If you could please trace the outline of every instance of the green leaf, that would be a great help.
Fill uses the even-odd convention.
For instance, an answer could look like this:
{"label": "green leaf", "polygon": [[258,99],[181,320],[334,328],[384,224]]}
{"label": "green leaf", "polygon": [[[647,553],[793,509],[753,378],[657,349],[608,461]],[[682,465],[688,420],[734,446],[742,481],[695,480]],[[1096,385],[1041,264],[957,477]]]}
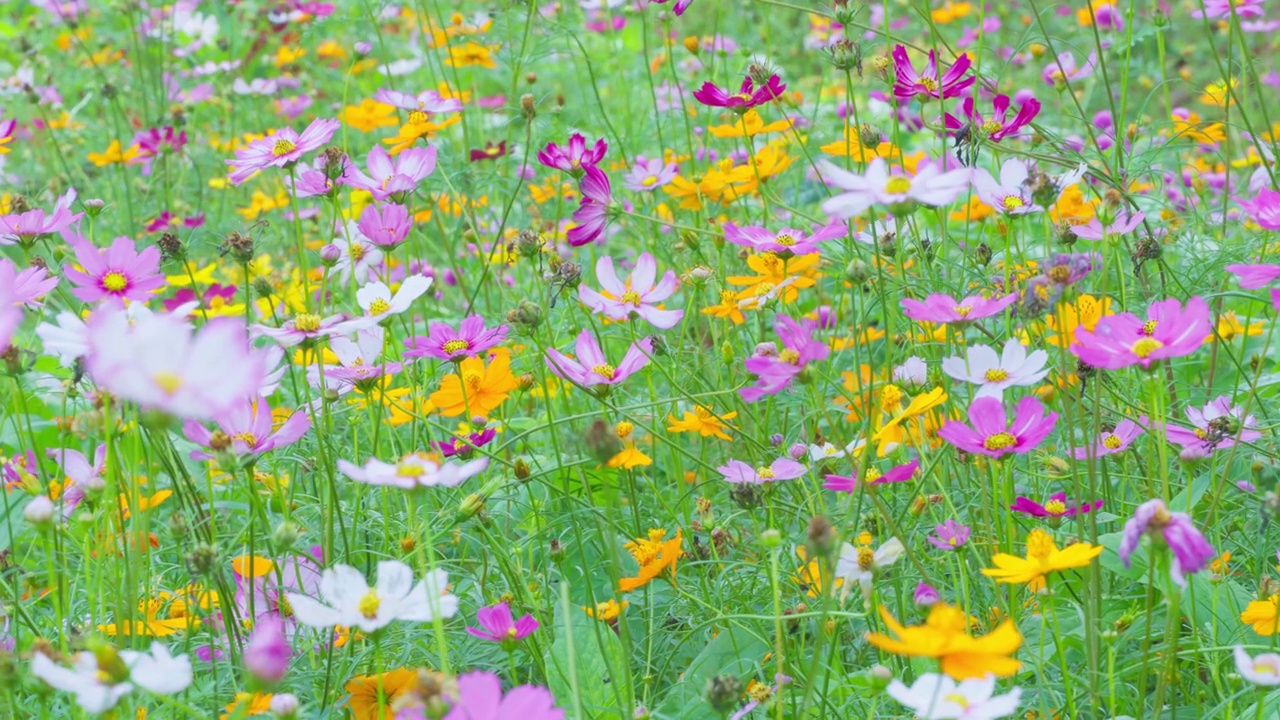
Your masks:
{"label": "green leaf", "polygon": [[566,710],[566,717],[573,717],[575,708],[574,691],[575,679],[585,720],[591,718],[624,718],[629,714],[623,710],[629,681],[628,667],[620,640],[607,624],[593,620],[575,607],[570,607],[566,618],[564,608],[558,605],[555,618],[556,638],[551,648],[550,661],[547,666],[549,687],[556,701],[556,706]]}
{"label": "green leaf", "polygon": [[693,720],[717,716],[715,712],[706,702],[705,692],[708,681],[716,675],[736,675],[745,680],[754,675],[770,649],[768,644],[741,626],[731,625],[714,637],[693,660],[682,675],[682,680],[673,687],[653,714],[654,718],[664,720]]}

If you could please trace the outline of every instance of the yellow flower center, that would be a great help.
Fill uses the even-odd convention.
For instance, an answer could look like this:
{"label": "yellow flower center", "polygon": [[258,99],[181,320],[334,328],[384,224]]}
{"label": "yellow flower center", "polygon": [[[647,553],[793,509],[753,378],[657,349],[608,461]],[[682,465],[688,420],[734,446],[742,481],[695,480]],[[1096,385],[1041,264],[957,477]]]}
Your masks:
{"label": "yellow flower center", "polygon": [[622,421],[617,424],[616,429],[617,436],[621,439],[625,439],[630,436],[634,429],[633,423],[626,421]]}
{"label": "yellow flower center", "polygon": [[968,306],[953,306],[953,311],[961,317],[964,318],[970,313],[972,308]]}
{"label": "yellow flower center", "polygon": [[657,183],[658,179],[656,176],[651,175],[646,177],[642,180],[641,184],[646,187],[652,187]]}
{"label": "yellow flower center", "polygon": [[1106,433],[1103,438],[1102,443],[1104,447],[1114,450],[1120,448],[1122,441],[1119,437],[1110,433]]}
{"label": "yellow flower center", "polygon": [[988,450],[995,451],[1003,450],[1013,446],[1017,443],[1017,438],[1011,434],[1006,432],[1001,432],[990,436],[985,439],[982,446]]}
{"label": "yellow flower center", "polygon": [[772,689],[765,684],[753,680],[747,691],[748,696],[755,702],[762,704],[768,701],[772,696]]}
{"label": "yellow flower center", "polygon": [[1063,501],[1054,499],[1045,503],[1044,508],[1050,514],[1056,516],[1060,516],[1066,513],[1067,507]]}
{"label": "yellow flower center", "polygon": [[770,467],[762,466],[756,469],[756,473],[759,479],[766,480],[770,480],[776,477],[774,472]]}
{"label": "yellow flower center", "polygon": [[317,332],[320,328],[322,320],[319,315],[306,313],[295,316],[294,324],[296,329],[305,333],[310,333]]}
{"label": "yellow flower center", "polygon": [[989,135],[999,130],[1002,126],[1001,124],[993,120],[987,120],[980,128],[983,134]]}
{"label": "yellow flower center", "polygon": [[258,441],[257,437],[251,432],[243,432],[232,435],[232,440],[240,440],[250,447],[253,447],[257,445]]}
{"label": "yellow flower center", "polygon": [[1273,676],[1277,674],[1277,670],[1274,666],[1263,663],[1259,663],[1255,662],[1253,666],[1254,672]]}
{"label": "yellow flower center", "polygon": [[452,355],[470,349],[470,342],[463,339],[455,339],[446,342],[442,347],[445,352]]}
{"label": "yellow flower center", "polygon": [[272,149],[272,156],[279,157],[287,155],[295,151],[297,146],[292,141],[285,139],[278,139],[275,143]]}
{"label": "yellow flower center", "polygon": [[370,589],[360,600],[357,607],[358,611],[366,618],[371,620],[376,618],[381,604],[381,600],[375,589]]}
{"label": "yellow flower center", "polygon": [[921,78],[919,83],[931,92],[936,92],[938,88],[938,82],[931,78]]}
{"label": "yellow flower center", "polygon": [[178,374],[165,371],[153,374],[153,380],[167,395],[172,395],[178,391],[183,385],[183,380]]}
{"label": "yellow flower center", "polygon": [[869,468],[865,474],[864,480],[868,483],[872,483],[882,477],[882,473],[877,468]]}
{"label": "yellow flower center", "polygon": [[278,609],[282,617],[293,617],[293,611],[292,607],[284,593],[280,593],[278,596]]}
{"label": "yellow flower center", "polygon": [[720,293],[720,300],[722,304],[726,304],[734,302],[735,298],[735,292],[731,290],[721,290]]}
{"label": "yellow flower center", "polygon": [[1056,550],[1056,546],[1050,536],[1042,530],[1036,529],[1029,534],[1027,540],[1027,552],[1029,558],[1043,559],[1048,557]]}
{"label": "yellow flower center", "polygon": [[411,110],[408,115],[408,124],[425,124],[428,118],[427,114],[421,110]]}
{"label": "yellow flower center", "polygon": [[615,376],[616,372],[616,368],[614,366],[607,364],[599,364],[591,368],[592,372],[601,376],[611,381]]}
{"label": "yellow flower center", "polygon": [[366,253],[366,249],[362,244],[356,243],[349,244],[348,251],[350,256],[354,262],[358,262],[362,260]]}
{"label": "yellow flower center", "polygon": [[1131,352],[1138,357],[1144,359],[1150,356],[1151,353],[1163,347],[1163,343],[1150,337],[1146,337],[1139,340],[1131,346]]}
{"label": "yellow flower center", "polygon": [[752,95],[747,93],[739,93],[732,96],[733,98],[740,99],[745,101],[749,101],[752,99]]}
{"label": "yellow flower center", "polygon": [[783,350],[779,354],[779,359],[788,364],[798,364],[800,357],[800,353],[796,350],[788,348]]}
{"label": "yellow flower center", "polygon": [[390,303],[386,300],[382,298],[376,298],[370,303],[369,312],[374,315],[382,314],[390,310]]}
{"label": "yellow flower center", "polygon": [[857,559],[860,570],[869,570],[873,567],[874,559],[874,550],[869,547],[859,547],[857,551]]}
{"label": "yellow flower center", "polygon": [[959,693],[951,693],[946,695],[945,695],[943,699],[958,706],[967,711],[970,706],[968,699],[963,695]]}
{"label": "yellow flower center", "polygon": [[120,292],[126,289],[129,283],[127,277],[119,272],[113,271],[105,274],[102,279],[102,285],[105,290],[112,292]]}
{"label": "yellow flower center", "polygon": [[477,373],[465,373],[463,378],[470,392],[474,395],[480,391],[483,377]]}
{"label": "yellow flower center", "polygon": [[796,241],[792,235],[785,233],[778,235],[775,239],[776,244],[786,247],[790,247],[794,245]]}
{"label": "yellow flower center", "polygon": [[1149,320],[1144,323],[1141,333],[1149,337],[1153,335],[1157,327],[1158,321],[1154,320]]}
{"label": "yellow flower center", "polygon": [[629,290],[621,296],[620,301],[625,304],[629,304],[635,306],[639,306],[641,303],[641,296],[633,290]]}
{"label": "yellow flower center", "polygon": [[885,187],[885,192],[891,194],[904,194],[910,191],[911,187],[911,182],[909,178],[902,176],[894,176],[887,181]]}
{"label": "yellow flower center", "polygon": [[984,375],[984,379],[989,382],[996,383],[1007,380],[1009,376],[1007,372],[1000,368],[996,368],[987,371]]}
{"label": "yellow flower center", "polygon": [[422,476],[425,472],[424,466],[417,462],[402,461],[397,466],[396,474],[401,477],[414,478]]}
{"label": "yellow flower center", "polygon": [[1024,206],[1025,204],[1021,198],[1016,196],[1009,196],[1004,199],[1002,204],[1006,210],[1011,211],[1018,209]]}
{"label": "yellow flower center", "polygon": [[897,410],[901,404],[904,395],[902,390],[897,386],[893,384],[888,384],[883,387],[880,392],[880,405],[883,412],[892,412]]}

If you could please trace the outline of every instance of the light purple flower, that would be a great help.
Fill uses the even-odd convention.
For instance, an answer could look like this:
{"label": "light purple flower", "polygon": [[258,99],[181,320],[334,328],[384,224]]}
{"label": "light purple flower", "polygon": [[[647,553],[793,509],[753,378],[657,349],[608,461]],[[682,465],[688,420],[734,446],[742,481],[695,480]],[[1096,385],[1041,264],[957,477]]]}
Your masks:
{"label": "light purple flower", "polygon": [[419,182],[430,176],[436,168],[437,151],[434,146],[411,148],[400,153],[393,159],[382,146],[374,146],[366,157],[368,176],[353,167],[352,176],[347,182],[352,186],[367,190],[380,202],[390,199],[396,202],[403,202],[416,188]]}
{"label": "light purple flower", "polygon": [[1162,500],[1154,498],[1138,507],[1134,515],[1125,525],[1118,553],[1126,567],[1130,567],[1130,558],[1145,534],[1160,540],[1173,551],[1174,561],[1170,567],[1170,576],[1180,586],[1186,586],[1185,575],[1197,572],[1205,567],[1216,555],[1215,550],[1194,525],[1189,515],[1179,512],[1170,512]]}
{"label": "light purple flower", "polygon": [[916,203],[931,206],[946,205],[955,200],[970,184],[972,170],[965,168],[943,172],[939,163],[922,164],[914,176],[892,173],[885,159],[877,157],[871,160],[864,175],[854,174],[838,167],[826,159],[819,162],[820,173],[826,184],[845,191],[823,202],[822,209],[826,214],[846,219],[859,215],[875,204],[887,205],[895,212],[899,212],[898,207]]}
{"label": "light purple flower", "polygon": [[71,214],[70,205],[78,196],[73,188],[59,198],[52,213],[47,214],[42,208],[35,208],[22,213],[0,216],[0,246],[17,243],[29,245],[42,236],[60,232],[66,239],[73,224],[82,217],[83,213]]}
{"label": "light purple flower", "polygon": [[1134,440],[1145,432],[1143,428],[1148,425],[1148,416],[1142,415],[1137,422],[1126,419],[1117,424],[1113,431],[1101,433],[1091,447],[1076,447],[1071,452],[1073,458],[1077,460],[1084,460],[1090,457],[1103,457],[1121,452],[1131,445]]}
{"label": "light purple flower", "polygon": [[917,606],[928,607],[938,602],[941,598],[939,593],[934,587],[923,581],[920,581],[913,592],[913,601]]}
{"label": "light purple flower", "polygon": [[1238,275],[1240,287],[1247,290],[1262,288],[1280,279],[1280,265],[1270,264],[1232,264],[1225,267],[1228,272]]}
{"label": "light purple flower", "polygon": [[[213,417],[219,431],[231,442],[227,449],[236,456],[257,456],[297,442],[311,427],[310,419],[305,412],[295,411],[279,429],[275,429],[272,409],[264,398],[242,399]],[[183,434],[190,441],[205,448],[211,448],[214,435],[202,424],[194,420],[186,420],[183,425]],[[201,460],[213,459],[214,454],[200,450],[193,450],[191,454],[192,459]]]}
{"label": "light purple flower", "polygon": [[1230,17],[1233,13],[1239,17],[1260,17],[1264,15],[1263,5],[1266,0],[1202,0],[1201,9],[1194,10],[1190,15],[1195,18],[1209,18]]}
{"label": "light purple flower", "polygon": [[674,162],[664,162],[660,157],[638,161],[631,171],[624,176],[623,187],[636,192],[651,192],[670,183],[677,173],[678,167]]}
{"label": "light purple flower", "polygon": [[500,325],[494,328],[486,328],[485,318],[479,315],[471,315],[464,319],[456,330],[446,323],[438,321],[430,322],[427,336],[417,336],[404,341],[406,358],[431,357],[441,360],[457,361],[483,353],[504,341],[509,331],[508,326]]}
{"label": "light purple flower", "polygon": [[999,458],[1011,453],[1018,454],[1028,453],[1043,441],[1052,431],[1056,423],[1057,413],[1051,412],[1045,414],[1046,408],[1037,398],[1028,396],[1018,402],[1012,424],[1006,427],[1008,420],[1004,405],[1000,400],[992,397],[978,397],[970,405],[968,411],[971,427],[959,421],[947,420],[937,435],[961,451]]}
{"label": "light purple flower", "polygon": [[466,627],[467,633],[478,638],[506,645],[518,642],[538,629],[539,623],[532,615],[526,614],[517,620],[513,619],[509,604],[504,601],[491,606],[478,608],[476,618],[480,627]]}
{"label": "light purple flower", "polygon": [[424,90],[416,95],[412,95],[404,92],[384,88],[378,90],[374,96],[374,100],[401,109],[413,111],[420,111],[430,114],[459,112],[463,110],[463,104],[457,98],[445,98],[435,90]]}
{"label": "light purple flower", "polygon": [[940,549],[947,551],[954,551],[967,543],[972,530],[967,526],[948,518],[943,524],[936,525],[934,534],[926,537],[931,544]]}
{"label": "light purple flower", "polygon": [[1280,230],[1280,192],[1266,188],[1262,188],[1253,199],[1248,201],[1236,198],[1237,202],[1257,225],[1266,230]]}
{"label": "light purple flower", "polygon": [[684,317],[684,310],[660,310],[656,305],[673,294],[677,286],[677,279],[674,271],[668,270],[656,284],[657,263],[652,254],[645,252],[640,254],[632,273],[625,282],[617,277],[612,256],[602,256],[596,263],[596,277],[603,290],[597,291],[584,285],[579,285],[579,299],[592,310],[616,321],[622,321],[636,315],[659,329],[671,329]]}
{"label": "light purple flower", "polygon": [[546,167],[557,169],[579,176],[588,168],[594,167],[603,159],[608,147],[607,142],[601,137],[591,147],[587,146],[585,137],[578,133],[571,136],[568,145],[563,148],[551,142],[537,154],[538,161]]}
{"label": "light purple flower", "polygon": [[1092,76],[1096,62],[1096,54],[1091,52],[1084,66],[1078,66],[1074,57],[1070,51],[1064,51],[1058,55],[1056,59],[1048,64],[1043,70],[1042,77],[1045,83],[1051,86],[1055,86],[1061,83],[1081,80]]}
{"label": "light purple flower", "polygon": [[350,319],[344,314],[338,314],[322,318],[318,316],[304,313],[291,318],[278,328],[257,324],[248,327],[251,337],[269,337],[285,348],[322,338],[351,333],[370,327],[378,322],[376,317],[369,317]]}
{"label": "light purple flower", "polygon": [[[477,671],[460,676],[457,680],[457,699],[442,720],[507,720],[515,718],[522,720],[564,720],[564,711],[555,708],[553,695],[543,687],[531,685],[516,686],[504,695],[500,679],[492,673]],[[397,720],[421,720],[427,716],[420,710],[410,710],[419,714],[411,714],[402,719],[398,714]]]}
{"label": "light purple flower", "polygon": [[1069,348],[1080,360],[1093,367],[1107,369],[1117,369],[1139,364],[1145,369],[1155,362],[1164,359],[1184,356],[1194,353],[1213,332],[1208,304],[1201,297],[1191,297],[1185,307],[1175,298],[1153,303],[1149,306],[1146,322],[1128,312],[1103,317],[1092,332],[1081,325],[1075,328],[1075,341]]}
{"label": "light purple flower", "polygon": [[804,475],[809,470],[806,466],[787,457],[781,457],[774,460],[770,465],[754,468],[747,463],[739,460],[731,459],[723,466],[717,468],[727,482],[735,484],[759,484],[770,482],[795,479]]}
{"label": "light purple flower", "polygon": [[835,219],[825,226],[814,225],[810,231],[784,227],[774,233],[761,226],[748,226],[740,227],[731,222],[724,222],[725,240],[736,245],[750,248],[758,252],[784,253],[789,252],[796,255],[810,254],[819,250],[819,243],[843,236],[847,233],[848,225],[844,220]]}
{"label": "light purple flower", "polygon": [[312,121],[304,131],[300,134],[289,128],[282,129],[268,136],[253,142],[235,152],[235,159],[225,161],[233,169],[227,179],[234,185],[240,185],[260,170],[270,167],[283,168],[295,164],[306,154],[318,149],[329,141],[340,125],[338,120],[320,118]]}
{"label": "light purple flower", "polygon": [[57,286],[59,279],[55,276],[49,276],[46,268],[41,266],[32,266],[19,271],[14,263],[6,258],[0,258],[0,288],[5,288],[7,295],[6,303],[25,305],[35,308],[42,307],[41,299]]}
{"label": "light purple flower", "polygon": [[1280,684],[1280,654],[1272,653],[1264,653],[1251,657],[1242,645],[1237,645],[1234,649],[1234,657],[1237,669],[1241,676],[1253,684],[1265,687],[1273,687]]}
{"label": "light purple flower", "polygon": [[370,240],[376,246],[386,249],[393,249],[405,241],[413,225],[413,219],[404,205],[389,203],[379,208],[372,204],[365,207],[361,214],[357,225],[362,235]]}
{"label": "light purple flower", "polygon": [[1117,238],[1131,232],[1145,220],[1145,214],[1141,212],[1136,212],[1130,215],[1116,216],[1105,226],[1096,216],[1087,223],[1082,225],[1072,225],[1070,229],[1078,238],[1086,240],[1101,240],[1105,237]]}
{"label": "light purple flower", "polygon": [[1025,347],[1016,338],[1006,341],[1002,354],[997,355],[995,350],[985,345],[970,346],[967,350],[967,359],[957,356],[944,359],[941,364],[943,371],[952,378],[980,385],[974,397],[987,397],[1002,398],[1004,388],[1016,386],[1028,386],[1037,383],[1049,373],[1045,365],[1049,355],[1042,349],[1028,354]]}
{"label": "light purple flower", "polygon": [[913,320],[945,324],[950,323],[971,322],[998,314],[1017,301],[1018,296],[1015,292],[992,300],[978,295],[970,296],[958,301],[951,296],[937,293],[928,296],[923,302],[908,298],[900,300],[905,316]]}
{"label": "light purple flower", "polygon": [[571,359],[554,348],[547,348],[545,360],[548,367],[560,378],[588,387],[617,385],[649,363],[653,341],[647,337],[631,345],[617,367],[608,362],[597,340],[589,328],[584,328],[575,342],[576,359]]}
{"label": "light purple flower", "polygon": [[827,343],[813,338],[811,329],[784,315],[778,315],[775,319],[775,329],[784,348],[772,354],[758,353],[744,362],[746,371],[758,377],[755,384],[740,389],[739,393],[746,402],[755,402],[764,396],[776,394],[784,389],[812,362],[824,360],[830,355],[830,348]]}
{"label": "light purple flower", "polygon": [[1187,407],[1185,413],[1195,429],[1166,425],[1166,440],[1185,448],[1197,449],[1207,457],[1216,449],[1230,448],[1238,442],[1253,442],[1262,436],[1256,429],[1257,421],[1253,415],[1244,416],[1243,408],[1232,404],[1228,396],[1222,395],[1206,404],[1203,408]]}
{"label": "light purple flower", "polygon": [[1011,215],[1021,215],[1044,210],[1032,200],[1028,184],[1030,165],[1027,161],[1016,158],[1008,158],[1002,164],[999,182],[985,169],[979,168],[974,171],[973,184],[975,190],[982,202],[1003,213]]}
{"label": "light purple flower", "polygon": [[293,650],[285,635],[283,622],[278,615],[266,614],[257,619],[245,645],[243,658],[245,667],[255,678],[267,683],[275,683],[280,681],[286,674]]}
{"label": "light purple flower", "polygon": [[85,496],[86,491],[95,487],[102,488],[105,482],[103,476],[106,460],[106,444],[98,445],[94,455],[94,461],[91,466],[86,457],[78,451],[70,449],[47,449],[47,455],[55,460],[61,468],[67,479],[67,484],[62,488],[61,499],[63,517],[69,517]]}
{"label": "light purple flower", "polygon": [[371,485],[396,487],[407,490],[423,487],[456,487],[466,480],[485,470],[489,463],[489,458],[483,457],[461,464],[452,462],[438,463],[426,454],[418,452],[406,455],[393,464],[371,458],[361,467],[343,459],[337,461],[337,469],[352,480]]}
{"label": "light purple flower", "polygon": [[896,45],[891,52],[895,72],[894,95],[900,102],[918,98],[923,102],[934,99],[959,97],[977,81],[975,76],[965,76],[972,62],[967,53],[960,54],[950,68],[940,77],[937,59],[933,50],[929,50],[929,59],[924,72],[918,72],[910,62],[905,45]]}

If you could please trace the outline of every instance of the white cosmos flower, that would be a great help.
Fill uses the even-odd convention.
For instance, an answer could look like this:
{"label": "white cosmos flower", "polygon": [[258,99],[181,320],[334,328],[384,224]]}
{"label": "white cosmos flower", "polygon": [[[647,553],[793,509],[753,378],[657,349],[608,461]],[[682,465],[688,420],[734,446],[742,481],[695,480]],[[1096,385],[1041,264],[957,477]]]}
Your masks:
{"label": "white cosmos flower", "polygon": [[147,654],[131,651],[121,651],[120,656],[130,671],[130,679],[136,686],[160,695],[169,695],[181,692],[189,686],[193,679],[192,666],[188,655],[172,656],[164,644],[154,643]]}
{"label": "white cosmos flower", "polygon": [[994,720],[1007,717],[1016,712],[1020,698],[1021,688],[1015,688],[1004,695],[994,695],[995,681],[991,674],[981,679],[970,679],[957,683],[949,677],[933,673],[921,675],[909,688],[895,678],[887,688],[888,694],[900,703],[906,706],[921,720]]}
{"label": "white cosmos flower", "polygon": [[336,625],[355,627],[369,634],[397,620],[427,622],[438,616],[451,618],[458,609],[458,598],[447,592],[447,574],[437,569],[415,584],[411,567],[398,561],[383,561],[378,563],[376,586],[370,587],[357,568],[339,564],[323,572],[318,592],[325,603],[301,594],[288,593],[287,598],[298,622],[310,627],[328,629]]}
{"label": "white cosmos flower", "polygon": [[359,289],[356,294],[358,304],[369,317],[381,317],[398,314],[408,309],[413,302],[431,287],[433,279],[419,274],[406,277],[393,296],[387,285],[380,281],[370,282]]}
{"label": "white cosmos flower", "polygon": [[890,566],[900,558],[904,551],[904,546],[897,537],[893,537],[873,551],[870,547],[855,547],[848,543],[843,543],[836,569],[836,576],[843,579],[842,600],[848,596],[855,582],[861,586],[864,598],[869,599],[872,583],[876,570]]}
{"label": "white cosmos flower", "polygon": [[1238,645],[1233,649],[1237,668],[1240,675],[1250,682],[1256,685],[1270,687],[1280,685],[1280,654],[1266,653],[1251,657],[1243,647]]}
{"label": "white cosmos flower", "polygon": [[993,397],[1000,400],[1005,388],[1013,386],[1025,386],[1037,383],[1049,373],[1045,365],[1048,358],[1047,351],[1037,350],[1028,354],[1025,347],[1016,339],[1010,339],[1005,344],[1002,354],[998,355],[994,349],[984,345],[971,346],[967,351],[967,358],[954,356],[943,360],[941,364],[943,371],[953,378],[980,385],[974,397]]}
{"label": "white cosmos flower", "polygon": [[187,655],[173,656],[163,644],[157,642],[152,645],[148,652],[118,651],[118,657],[128,671],[126,677],[116,677],[118,669],[102,669],[96,656],[89,652],[79,652],[73,657],[71,668],[59,665],[39,651],[33,657],[32,672],[52,688],[74,694],[76,704],[90,714],[102,713],[114,707],[123,696],[131,691],[135,686],[159,695],[169,695],[181,692],[191,684],[193,677],[191,664]]}

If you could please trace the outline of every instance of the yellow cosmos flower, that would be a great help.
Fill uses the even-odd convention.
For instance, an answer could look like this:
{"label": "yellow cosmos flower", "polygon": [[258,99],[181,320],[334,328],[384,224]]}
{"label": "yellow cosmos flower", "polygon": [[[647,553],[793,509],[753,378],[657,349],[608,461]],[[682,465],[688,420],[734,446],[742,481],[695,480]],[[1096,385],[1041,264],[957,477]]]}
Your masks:
{"label": "yellow cosmos flower", "polygon": [[1079,542],[1060,550],[1050,535],[1041,529],[1035,529],[1029,534],[1026,543],[1026,559],[1003,553],[996,554],[991,560],[997,567],[983,569],[981,573],[1002,583],[1028,584],[1033,590],[1043,587],[1045,577],[1052,572],[1086,566],[1103,551],[1103,547]]}
{"label": "yellow cosmos flower", "polygon": [[127,163],[137,158],[141,152],[139,146],[135,144],[123,150],[120,141],[112,140],[106,149],[101,153],[89,153],[86,158],[97,167],[103,167],[109,165]]}
{"label": "yellow cosmos flower", "polygon": [[1062,348],[1069,347],[1074,341],[1074,333],[1077,326],[1093,332],[1101,318],[1112,314],[1110,307],[1110,299],[1105,297],[1098,299],[1091,295],[1080,295],[1074,302],[1063,302],[1059,304],[1057,312],[1046,317],[1046,325],[1053,334],[1045,336],[1045,341],[1052,345]]}
{"label": "yellow cosmos flower", "polygon": [[486,416],[508,397],[509,392],[517,388],[519,383],[510,370],[510,358],[505,354],[499,354],[486,366],[482,359],[474,357],[464,359],[458,366],[458,373],[444,376],[438,390],[429,397],[430,402],[445,416],[452,417],[467,413],[468,417]]}
{"label": "yellow cosmos flower", "polygon": [[348,125],[362,132],[370,132],[379,128],[394,126],[398,123],[398,118],[394,107],[366,97],[359,104],[346,106],[340,115],[340,119]]}
{"label": "yellow cosmos flower", "polygon": [[678,528],[674,537],[668,540],[664,540],[667,531],[663,529],[650,529],[647,536],[627,543],[624,546],[640,566],[638,574],[634,577],[622,578],[619,583],[619,592],[629,592],[645,585],[669,569],[672,582],[674,582],[677,560],[683,556],[681,532]]}
{"label": "yellow cosmos flower", "polygon": [[1209,334],[1203,342],[1209,343],[1220,337],[1224,342],[1229,342],[1238,337],[1249,337],[1261,335],[1265,324],[1264,320],[1251,321],[1247,327],[1242,324],[1234,311],[1228,311],[1219,316],[1216,334]]}
{"label": "yellow cosmos flower", "polygon": [[743,115],[733,124],[710,126],[707,130],[716,138],[733,138],[752,137],[764,134],[785,131],[792,127],[792,121],[786,118],[766,124],[755,109],[751,109]]}
{"label": "yellow cosmos flower", "polygon": [[1280,595],[1272,595],[1265,600],[1255,601],[1250,602],[1242,613],[1240,618],[1242,622],[1251,626],[1255,633],[1262,636],[1280,634],[1280,613],[1277,612],[1280,605]]}
{"label": "yellow cosmos flower", "polygon": [[934,605],[924,625],[904,627],[881,605],[880,614],[890,634],[868,633],[866,638],[869,643],[884,651],[908,657],[934,658],[939,660],[942,672],[957,680],[980,678],[988,674],[1003,678],[1015,674],[1022,664],[1010,656],[1022,646],[1023,638],[1012,621],[1006,620],[991,633],[980,637],[971,637],[967,632],[970,623],[965,613],[956,608],[940,602]]}
{"label": "yellow cosmos flower", "polygon": [[492,69],[496,67],[493,57],[493,52],[497,49],[497,45],[487,46],[474,42],[467,42],[462,44],[450,46],[449,55],[444,64],[451,67],[460,67],[477,66],[487,69]]}
{"label": "yellow cosmos flower", "polygon": [[732,411],[718,415],[708,408],[700,405],[695,407],[693,411],[686,411],[681,419],[677,420],[674,415],[668,415],[668,431],[673,433],[690,432],[697,432],[703,437],[715,437],[725,440],[732,440],[725,430],[734,429],[723,421],[735,419],[738,412]]}

